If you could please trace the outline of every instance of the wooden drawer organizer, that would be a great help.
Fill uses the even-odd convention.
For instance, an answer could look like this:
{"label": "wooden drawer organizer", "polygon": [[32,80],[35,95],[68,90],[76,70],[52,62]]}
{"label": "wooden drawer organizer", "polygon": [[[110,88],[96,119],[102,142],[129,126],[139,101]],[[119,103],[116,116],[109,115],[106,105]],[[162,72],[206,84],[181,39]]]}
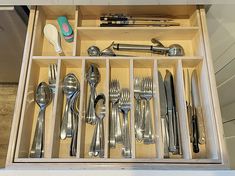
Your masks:
{"label": "wooden drawer organizer", "polygon": [[[17,100],[12,129],[7,162],[7,167],[17,168],[46,168],[50,165],[50,168],[103,168],[110,166],[121,168],[165,168],[174,169],[197,168],[201,169],[214,168],[226,168],[227,164],[226,152],[222,136],[221,119],[210,54],[204,9],[193,6],[77,6],[39,6],[32,8],[29,23]],[[85,79],[85,73],[90,63],[98,63],[101,79],[96,91],[105,93],[107,100],[109,93],[109,81],[114,78],[119,80],[122,87],[129,87],[131,94],[131,105],[130,122],[132,150],[132,158],[126,159],[121,157],[120,147],[109,149],[108,139],[109,135],[108,100],[106,104],[107,113],[104,120],[105,132],[105,151],[104,158],[89,158],[88,152],[94,126],[85,123],[84,118],[88,93],[87,83]],[[182,157],[167,159],[163,158],[163,145],[161,132],[158,84],[158,69],[164,74],[166,69],[170,70],[174,76],[177,108],[179,113],[183,153]],[[134,76],[152,76],[154,83],[154,96],[152,104],[154,126],[157,142],[151,145],[144,145],[136,142],[134,134],[134,108],[133,80]],[[183,68],[196,68],[199,76],[200,93],[205,125],[206,137],[206,143],[198,154],[193,153],[190,141],[184,93],[183,74]],[[36,159],[28,157],[33,137],[38,110],[38,106],[34,102],[34,91],[39,82],[48,80],[48,66],[52,63],[58,63],[58,76],[54,104],[48,107],[46,113],[45,158]],[[81,83],[80,113],[78,133],[77,157],[69,157],[70,140],[60,140],[59,134],[62,112],[64,105],[64,97],[62,91],[62,81],[65,75],[70,72],[75,73]],[[108,46],[113,40],[122,43],[150,44],[151,38],[157,38],[166,46],[175,43],[182,45],[185,50],[185,57],[171,57],[140,53],[123,53],[140,56],[138,57],[87,57],[87,48],[92,45],[96,45],[102,49]],[[172,27],[109,27],[103,28],[99,27],[99,16],[104,13],[125,13],[131,15],[139,14],[144,15],[162,14],[174,16],[175,20],[182,26]],[[43,35],[44,24],[51,23],[59,27],[55,18],[60,15],[66,15],[74,29],[75,40],[72,44],[61,40],[65,56],[58,56]]]}

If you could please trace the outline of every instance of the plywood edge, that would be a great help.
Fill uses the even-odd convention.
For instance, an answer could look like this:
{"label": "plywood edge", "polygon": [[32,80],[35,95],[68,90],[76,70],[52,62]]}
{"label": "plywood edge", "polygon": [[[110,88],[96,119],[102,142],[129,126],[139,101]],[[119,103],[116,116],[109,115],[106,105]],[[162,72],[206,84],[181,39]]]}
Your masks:
{"label": "plywood edge", "polygon": [[26,37],[24,51],[22,63],[20,76],[18,89],[17,93],[16,102],[14,110],[14,114],[12,124],[10,136],[8,151],[6,161],[6,167],[9,167],[12,163],[14,159],[15,147],[17,138],[18,126],[20,118],[22,103],[23,98],[24,94],[24,90],[26,78],[27,77],[26,75],[27,73],[30,54],[31,48],[32,38],[34,27],[35,18],[36,14],[36,7],[34,6],[32,6],[30,12]]}
{"label": "plywood edge", "polygon": [[217,134],[219,139],[220,149],[220,153],[223,165],[225,168],[230,166],[229,165],[228,155],[227,153],[226,146],[225,142],[223,138],[224,134],[221,114],[219,102],[218,95],[216,87],[216,82],[214,74],[214,70],[213,65],[211,52],[210,47],[209,36],[207,28],[206,17],[205,10],[202,6],[200,9],[201,24],[202,32],[204,43],[206,60],[207,64],[207,68],[209,73],[209,77],[210,87],[212,95],[215,117],[215,119],[217,130]]}

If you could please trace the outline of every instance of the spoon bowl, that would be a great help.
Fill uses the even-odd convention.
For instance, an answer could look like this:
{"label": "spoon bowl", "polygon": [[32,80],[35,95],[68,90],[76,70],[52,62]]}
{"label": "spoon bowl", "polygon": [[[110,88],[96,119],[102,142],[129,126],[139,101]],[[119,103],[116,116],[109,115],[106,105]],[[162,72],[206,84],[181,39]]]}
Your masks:
{"label": "spoon bowl", "polygon": [[42,82],[38,85],[35,96],[35,100],[37,104],[38,104],[40,108],[45,108],[50,103],[52,98],[51,95],[51,91],[48,85],[46,84],[48,83]]}

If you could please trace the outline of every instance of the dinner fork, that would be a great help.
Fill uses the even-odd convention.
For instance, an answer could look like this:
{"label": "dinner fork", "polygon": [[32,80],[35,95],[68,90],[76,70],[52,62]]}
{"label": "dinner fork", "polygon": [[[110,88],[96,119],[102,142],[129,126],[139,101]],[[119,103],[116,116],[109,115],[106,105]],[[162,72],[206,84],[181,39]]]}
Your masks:
{"label": "dinner fork", "polygon": [[49,66],[48,79],[50,90],[51,88],[53,98],[54,98],[56,86],[57,69],[57,64],[50,64]]}
{"label": "dinner fork", "polygon": [[112,108],[110,116],[110,146],[111,148],[115,148],[116,146],[116,142],[118,143],[122,142],[121,128],[120,123],[120,119],[118,109],[118,103],[120,96],[120,85],[118,80],[112,80],[110,84],[110,90],[109,92],[110,100]]}
{"label": "dinner fork", "polygon": [[147,77],[143,79],[142,83],[142,87],[141,96],[144,100],[144,108],[143,113],[144,123],[143,138],[144,144],[152,144],[155,142],[154,135],[154,131],[152,121],[152,115],[150,107],[150,102],[153,96],[153,85],[152,78],[148,77]]}
{"label": "dinner fork", "polygon": [[129,89],[125,88],[121,90],[121,95],[119,105],[120,109],[123,114],[123,129],[122,127],[123,143],[124,147],[122,149],[122,156],[126,158],[130,158],[131,156],[131,147],[129,129],[128,118],[128,114],[130,110],[131,106],[130,101],[130,93]]}
{"label": "dinner fork", "polygon": [[141,102],[141,95],[140,97],[141,91],[141,85],[142,81],[141,78],[137,77],[135,78],[134,79],[134,89],[135,105],[135,114],[134,112],[135,120],[135,135],[138,142],[141,142],[143,139],[143,119],[141,115],[142,115]]}

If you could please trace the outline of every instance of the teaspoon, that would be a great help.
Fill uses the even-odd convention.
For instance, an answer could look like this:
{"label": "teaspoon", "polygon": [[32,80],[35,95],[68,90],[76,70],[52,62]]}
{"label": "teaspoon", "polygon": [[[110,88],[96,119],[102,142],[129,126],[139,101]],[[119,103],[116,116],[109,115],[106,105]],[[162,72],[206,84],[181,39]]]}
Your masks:
{"label": "teaspoon", "polygon": [[52,96],[51,91],[47,83],[43,82],[41,82],[38,86],[36,90],[35,99],[36,102],[40,108],[40,111],[38,115],[35,133],[33,142],[30,153],[30,157],[33,158],[39,158],[43,157],[43,147],[44,141],[43,143],[44,138],[45,128],[45,112],[46,108],[49,104],[51,102]]}
{"label": "teaspoon", "polygon": [[61,139],[65,139],[67,137],[72,137],[72,110],[71,112],[70,104],[71,98],[78,89],[79,87],[79,82],[77,78],[73,73],[70,73],[65,76],[63,84],[63,91],[66,97],[66,104],[63,116],[63,118],[61,126],[61,133],[60,135]]}
{"label": "teaspoon", "polygon": [[90,85],[90,95],[89,99],[87,112],[86,115],[86,122],[94,125],[96,122],[95,110],[94,105],[96,104],[94,104],[96,93],[96,87],[100,80],[100,74],[98,68],[95,64],[91,64],[88,70],[86,77],[87,80],[89,85]]}

